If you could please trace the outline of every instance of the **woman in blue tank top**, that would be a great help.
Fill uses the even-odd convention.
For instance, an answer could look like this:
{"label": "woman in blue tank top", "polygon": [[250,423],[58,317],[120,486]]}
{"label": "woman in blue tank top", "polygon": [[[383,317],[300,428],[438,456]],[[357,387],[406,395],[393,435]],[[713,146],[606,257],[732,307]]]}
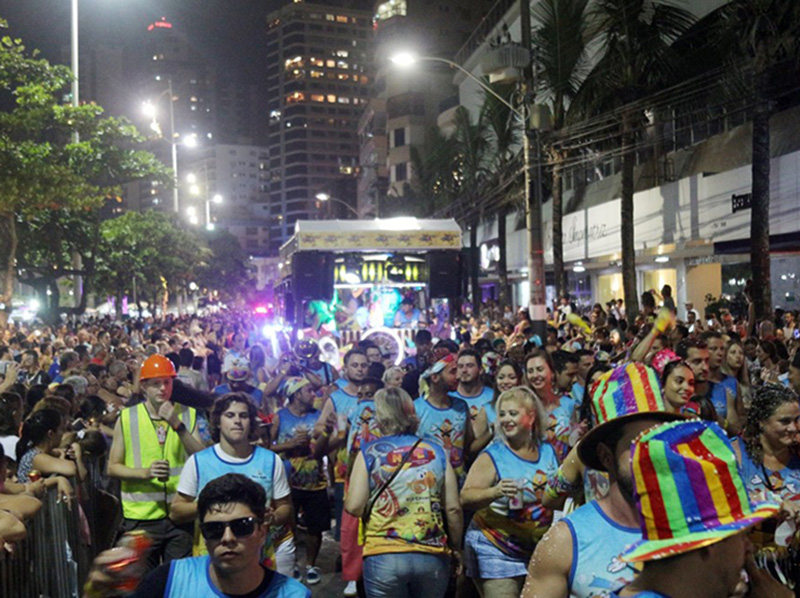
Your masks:
{"label": "woman in blue tank top", "polygon": [[465,538],[465,560],[468,576],[472,577],[483,597],[519,595],[523,586],[529,560],[537,543],[552,523],[552,512],[542,506],[542,497],[547,478],[557,470],[558,464],[554,448],[543,440],[547,418],[544,409],[536,395],[529,388],[517,387],[500,394],[497,401],[497,432],[502,441],[493,443],[479,455],[471,468],[461,494],[462,507],[476,512]]}

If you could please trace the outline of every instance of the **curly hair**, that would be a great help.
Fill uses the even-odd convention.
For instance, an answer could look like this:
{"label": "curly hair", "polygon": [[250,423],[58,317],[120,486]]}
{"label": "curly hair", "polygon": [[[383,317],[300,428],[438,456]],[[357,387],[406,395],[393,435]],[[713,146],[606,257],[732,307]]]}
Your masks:
{"label": "curly hair", "polygon": [[798,397],[796,393],[789,388],[778,384],[766,384],[754,392],[743,435],[746,449],[753,462],[760,466],[763,462],[763,450],[761,442],[761,425],[774,414],[781,405],[788,403],[797,403]]}
{"label": "curly hair", "polygon": [[220,422],[222,414],[234,403],[241,403],[247,405],[250,423],[249,436],[249,440],[256,440],[258,433],[258,414],[257,409],[249,395],[242,392],[234,392],[225,394],[215,400],[210,413],[210,426],[212,439],[216,442],[220,442]]}

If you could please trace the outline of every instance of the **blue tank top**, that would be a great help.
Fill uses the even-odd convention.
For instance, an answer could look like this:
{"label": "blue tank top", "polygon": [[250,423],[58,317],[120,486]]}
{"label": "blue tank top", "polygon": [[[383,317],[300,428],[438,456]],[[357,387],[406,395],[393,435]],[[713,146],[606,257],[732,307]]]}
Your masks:
{"label": "blue tank top", "polygon": [[443,409],[435,407],[424,398],[420,398],[414,401],[415,410],[419,420],[417,435],[424,439],[433,440],[445,449],[452,467],[457,477],[459,488],[462,486],[466,475],[464,457],[466,427],[469,423],[469,408],[463,400],[451,397],[451,406]]}
{"label": "blue tank top", "polygon": [[467,397],[456,391],[450,393],[451,397],[460,399],[466,402],[469,408],[471,420],[474,421],[478,414],[481,408],[491,403],[494,396],[494,392],[492,388],[484,386],[482,391],[479,395],[472,397]]}
{"label": "blue tank top", "polygon": [[711,388],[710,399],[714,407],[719,418],[723,419],[727,419],[727,395],[726,391],[730,391],[735,398],[737,391],[737,381],[735,377],[726,374],[721,381],[713,383]]}
{"label": "blue tank top", "polygon": [[542,506],[542,498],[548,477],[555,474],[558,467],[558,462],[553,448],[548,443],[540,443],[538,460],[534,461],[524,459],[516,454],[503,442],[497,442],[488,446],[483,452],[489,455],[493,463],[498,479],[517,479],[524,482],[522,509],[509,509],[509,499],[504,496],[494,501],[487,507],[477,512],[472,523],[501,551],[511,557],[528,561],[537,543],[547,530],[552,521],[552,511]]}
{"label": "blue tank top", "polygon": [[244,462],[230,462],[222,460],[215,450],[216,445],[194,454],[197,474],[197,496],[209,482],[228,473],[240,473],[256,482],[264,488],[269,501],[273,495],[275,463],[277,456],[274,452],[265,448],[256,446],[249,459]]}
{"label": "blue tank top", "polygon": [[641,539],[641,532],[639,528],[625,527],[611,520],[602,510],[597,502],[593,501],[582,506],[563,519],[571,532],[573,548],[572,564],[569,577],[569,594],[571,598],[587,598],[601,596],[620,589],[633,580],[635,572],[632,564],[624,562],[618,557],[627,547]]}
{"label": "blue tank top", "polygon": [[[321,459],[314,458],[311,454],[310,446],[297,448],[283,453],[283,458],[290,486],[295,489],[310,490],[320,490],[326,488],[326,484]],[[303,429],[311,435],[320,415],[320,411],[313,409],[301,416],[294,415],[288,408],[284,407],[278,411],[279,423],[277,442],[281,444],[289,441]]]}
{"label": "blue tank top", "polygon": [[[205,556],[173,560],[170,565],[170,571],[166,589],[164,594],[165,598],[184,598],[188,596],[195,598],[219,598],[224,595],[215,587],[210,578],[210,556]],[[272,579],[264,592],[259,594],[258,598],[311,598],[311,592],[301,583],[278,573],[274,571]]]}

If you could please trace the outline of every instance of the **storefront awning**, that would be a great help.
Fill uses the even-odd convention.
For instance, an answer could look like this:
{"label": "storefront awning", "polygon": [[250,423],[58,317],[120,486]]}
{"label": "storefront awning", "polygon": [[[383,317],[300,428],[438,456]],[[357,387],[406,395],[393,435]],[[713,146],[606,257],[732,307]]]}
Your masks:
{"label": "storefront awning", "polygon": [[[792,233],[779,234],[770,236],[770,249],[771,253],[800,253],[800,232],[790,232]],[[719,255],[742,254],[749,254],[751,249],[751,238],[717,242],[714,243],[714,254]]]}

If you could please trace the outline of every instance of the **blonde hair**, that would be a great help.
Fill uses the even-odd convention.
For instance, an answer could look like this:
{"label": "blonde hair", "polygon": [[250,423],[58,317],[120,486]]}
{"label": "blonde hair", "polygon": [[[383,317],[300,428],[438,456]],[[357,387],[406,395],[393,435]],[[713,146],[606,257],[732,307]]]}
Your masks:
{"label": "blonde hair", "polygon": [[501,407],[504,401],[514,400],[520,403],[524,409],[535,414],[535,422],[531,430],[532,438],[535,444],[540,444],[544,438],[546,433],[548,416],[540,400],[532,390],[524,386],[517,386],[506,391],[500,394],[496,401],[495,408],[497,416],[497,423],[495,433],[505,440],[505,434],[502,428],[499,424]]}
{"label": "blonde hair", "polygon": [[383,435],[415,434],[420,421],[415,412],[413,401],[408,393],[400,388],[389,387],[380,390],[374,395],[375,409],[375,420]]}
{"label": "blonde hair", "polygon": [[401,372],[399,373],[404,374],[404,369],[399,366],[393,366],[386,369],[381,379],[386,384],[387,384],[391,375],[396,372]]}

